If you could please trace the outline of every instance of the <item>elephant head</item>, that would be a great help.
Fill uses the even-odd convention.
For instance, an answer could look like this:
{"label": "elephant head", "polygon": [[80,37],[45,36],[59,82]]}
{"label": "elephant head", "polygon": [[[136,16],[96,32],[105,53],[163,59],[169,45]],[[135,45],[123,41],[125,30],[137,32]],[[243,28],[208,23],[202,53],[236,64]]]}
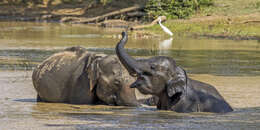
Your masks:
{"label": "elephant head", "polygon": [[149,58],[150,59],[137,60],[128,55],[124,49],[124,46],[127,41],[127,34],[128,33],[124,32],[122,34],[122,38],[116,47],[116,52],[121,62],[125,67],[127,69],[131,76],[137,77],[136,81],[135,82],[131,84],[131,88],[136,88],[141,92],[145,94],[150,94],[159,96],[159,98],[164,94],[166,93],[169,98],[175,100],[181,95],[185,92],[185,88],[187,84],[187,79],[186,72],[181,68],[177,66],[176,67],[176,63],[172,58],[160,56]]}
{"label": "elephant head", "polygon": [[123,67],[116,56],[106,56],[98,60],[87,69],[88,73],[88,77],[90,81],[90,87],[91,91],[95,90],[95,92],[98,98],[107,104],[112,105],[118,105],[135,106],[139,105],[138,101],[136,100],[135,91],[133,88],[129,88],[131,84],[134,80]]}

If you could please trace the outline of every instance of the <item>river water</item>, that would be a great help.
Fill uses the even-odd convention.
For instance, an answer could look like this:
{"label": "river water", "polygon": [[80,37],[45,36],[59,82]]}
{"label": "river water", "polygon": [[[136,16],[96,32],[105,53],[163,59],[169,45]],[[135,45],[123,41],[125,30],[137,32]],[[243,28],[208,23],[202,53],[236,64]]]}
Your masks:
{"label": "river water", "polygon": [[226,99],[236,111],[225,114],[199,113],[178,113],[170,111],[160,111],[153,107],[144,107],[136,108],[116,106],[109,106],[75,105],[56,103],[38,103],[35,101],[36,93],[32,85],[31,77],[32,69],[47,57],[56,52],[67,47],[78,45],[82,46],[93,52],[102,52],[108,54],[114,54],[114,48],[116,44],[120,39],[121,29],[103,29],[81,25],[74,25],[49,23],[0,22],[0,130],[18,129],[45,129],[61,130],[70,129],[114,129],[118,128],[129,129],[209,129],[214,130],[260,129],[260,41],[242,41],[211,39],[202,38],[190,39],[183,39],[176,37],[170,38],[166,36],[160,37],[150,37],[137,34],[130,37],[126,47],[131,55],[139,57],[147,57],[160,55],[164,55],[172,57],[176,60],[178,64],[187,70],[189,77],[214,85],[225,99]]}

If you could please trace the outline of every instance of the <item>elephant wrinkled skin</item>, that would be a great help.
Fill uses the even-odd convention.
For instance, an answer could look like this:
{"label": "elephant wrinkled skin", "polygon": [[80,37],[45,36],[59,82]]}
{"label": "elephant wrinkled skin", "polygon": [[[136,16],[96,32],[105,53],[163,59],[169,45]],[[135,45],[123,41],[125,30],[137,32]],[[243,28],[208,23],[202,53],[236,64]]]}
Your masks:
{"label": "elephant wrinkled skin", "polygon": [[208,84],[195,80],[188,78],[188,77],[184,69],[176,65],[175,60],[169,57],[159,56],[154,57],[147,59],[137,60],[128,55],[124,49],[124,45],[126,44],[127,40],[127,32],[122,32],[122,38],[116,47],[116,52],[121,62],[125,67],[128,71],[130,75],[137,78],[135,82],[131,86],[132,88],[136,88],[144,94],[151,94],[159,97],[159,101],[157,105],[158,109],[168,110],[172,110],[178,112],[207,112],[224,113],[234,111],[231,107],[218,92],[214,87]]}
{"label": "elephant wrinkled skin", "polygon": [[118,59],[115,55],[109,55],[99,54],[87,52],[84,48],[80,47],[72,47],[66,49],[62,52],[54,54],[44,61],[34,69],[32,77],[34,87],[37,92],[37,101],[52,102],[57,102],[77,104],[97,104],[116,105],[133,106],[137,106],[141,103],[136,99],[135,90],[129,87],[132,82],[134,82],[134,78],[129,75],[127,71],[120,63]]}

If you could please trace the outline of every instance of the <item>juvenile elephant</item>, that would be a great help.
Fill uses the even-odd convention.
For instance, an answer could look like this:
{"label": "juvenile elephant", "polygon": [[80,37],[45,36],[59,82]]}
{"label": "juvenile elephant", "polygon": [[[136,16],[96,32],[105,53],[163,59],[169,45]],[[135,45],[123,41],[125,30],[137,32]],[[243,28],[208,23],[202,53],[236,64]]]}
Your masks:
{"label": "juvenile elephant", "polygon": [[134,78],[130,76],[124,67],[120,63],[117,56],[92,53],[88,52],[82,47],[72,47],[66,49],[62,52],[54,54],[40,64],[33,72],[32,78],[34,87],[37,92],[37,101],[53,102],[57,102],[77,104],[99,104],[116,105],[133,106],[137,106],[141,104],[136,100],[135,90],[129,87],[132,82],[134,82]]}
{"label": "juvenile elephant", "polygon": [[214,87],[208,84],[195,80],[188,78],[186,72],[182,68],[177,66],[174,59],[168,57],[160,56],[154,57],[147,59],[137,60],[128,55],[124,49],[124,45],[126,44],[127,40],[127,32],[122,32],[122,38],[116,47],[116,52],[121,62],[125,67],[128,71],[131,76],[137,77],[136,82],[132,83],[131,88],[137,88],[141,93],[146,94],[150,94],[155,95],[159,97],[159,101],[157,105],[158,109],[168,110],[172,110],[178,112],[207,112],[224,113],[234,111],[231,107],[218,92]]}

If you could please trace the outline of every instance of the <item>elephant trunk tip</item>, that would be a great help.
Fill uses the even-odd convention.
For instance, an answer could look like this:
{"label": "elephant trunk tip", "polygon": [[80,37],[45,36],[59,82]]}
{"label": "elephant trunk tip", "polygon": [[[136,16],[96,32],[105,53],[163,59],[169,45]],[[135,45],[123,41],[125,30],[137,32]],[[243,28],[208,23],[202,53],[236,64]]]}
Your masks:
{"label": "elephant trunk tip", "polygon": [[124,30],[121,34],[123,38],[124,36],[125,38],[126,33]]}

